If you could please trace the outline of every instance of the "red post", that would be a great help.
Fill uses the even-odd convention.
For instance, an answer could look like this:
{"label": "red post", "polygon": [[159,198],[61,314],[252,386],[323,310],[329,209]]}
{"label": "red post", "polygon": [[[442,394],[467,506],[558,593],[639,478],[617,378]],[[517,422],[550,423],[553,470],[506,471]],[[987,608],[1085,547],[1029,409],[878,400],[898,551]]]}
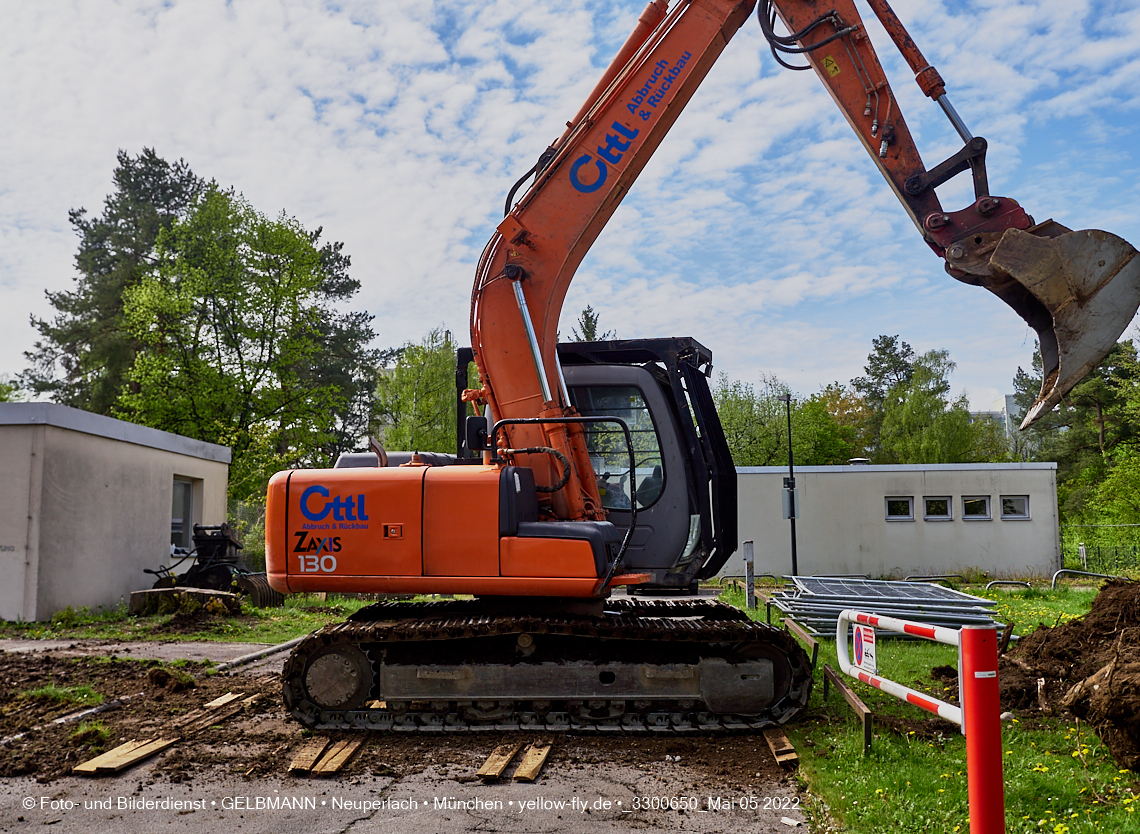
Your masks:
{"label": "red post", "polygon": [[960,633],[962,656],[962,683],[961,702],[966,740],[970,834],[1005,834],[1003,773],[998,670],[997,635],[994,627],[964,626]]}

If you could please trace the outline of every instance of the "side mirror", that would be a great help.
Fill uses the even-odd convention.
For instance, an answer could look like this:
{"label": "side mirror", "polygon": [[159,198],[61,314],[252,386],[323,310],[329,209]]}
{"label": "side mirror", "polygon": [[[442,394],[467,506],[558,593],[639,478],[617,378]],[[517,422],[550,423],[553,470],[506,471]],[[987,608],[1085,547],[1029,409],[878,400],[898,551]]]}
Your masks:
{"label": "side mirror", "polygon": [[480,452],[488,449],[488,437],[487,420],[484,416],[470,415],[466,419],[465,430],[466,428],[465,447],[472,452]]}

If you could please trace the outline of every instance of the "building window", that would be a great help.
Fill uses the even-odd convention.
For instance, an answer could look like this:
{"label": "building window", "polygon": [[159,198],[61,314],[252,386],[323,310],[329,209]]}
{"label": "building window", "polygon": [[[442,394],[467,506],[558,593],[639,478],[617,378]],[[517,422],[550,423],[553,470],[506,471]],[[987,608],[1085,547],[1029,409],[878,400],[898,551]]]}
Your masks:
{"label": "building window", "polygon": [[988,520],[991,518],[990,507],[990,496],[963,496],[962,500],[963,508],[963,520]]}
{"label": "building window", "polygon": [[1018,495],[1014,496],[1001,496],[1000,500],[1001,506],[1001,515],[1002,519],[1016,520],[1026,520],[1030,518],[1029,511],[1029,496],[1025,495]]}
{"label": "building window", "polygon": [[914,521],[913,502],[913,497],[909,496],[890,496],[885,498],[886,520],[891,521]]}
{"label": "building window", "polygon": [[933,521],[952,520],[952,500],[950,496],[932,497],[927,496],[923,498],[924,516],[924,520]]}
{"label": "building window", "polygon": [[192,546],[193,509],[194,483],[190,480],[176,477],[173,482],[172,512],[171,521],[171,545],[189,550]]}

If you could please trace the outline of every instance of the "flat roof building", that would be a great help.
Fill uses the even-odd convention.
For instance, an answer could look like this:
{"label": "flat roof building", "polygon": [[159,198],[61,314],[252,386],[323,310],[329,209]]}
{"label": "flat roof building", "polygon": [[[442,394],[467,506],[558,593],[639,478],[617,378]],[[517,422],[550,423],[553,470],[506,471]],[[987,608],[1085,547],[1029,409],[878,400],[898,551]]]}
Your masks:
{"label": "flat roof building", "polygon": [[150,587],[154,578],[142,572],[170,562],[171,544],[189,546],[193,523],[216,525],[225,521],[230,448],[51,403],[0,403],[0,456],[4,474],[0,484],[0,620],[46,620],[67,607],[113,608],[133,590]]}
{"label": "flat roof building", "polygon": [[[1060,568],[1059,531],[1055,463],[988,463],[972,464],[819,466],[795,468],[799,512],[796,525],[798,574],[865,574],[874,579],[983,571],[992,577],[1047,575]],[[786,467],[738,467],[739,541],[753,540],[756,573],[791,574],[790,522],[783,516],[783,479],[789,474]],[[740,549],[721,571],[725,575],[742,575],[744,570]]]}

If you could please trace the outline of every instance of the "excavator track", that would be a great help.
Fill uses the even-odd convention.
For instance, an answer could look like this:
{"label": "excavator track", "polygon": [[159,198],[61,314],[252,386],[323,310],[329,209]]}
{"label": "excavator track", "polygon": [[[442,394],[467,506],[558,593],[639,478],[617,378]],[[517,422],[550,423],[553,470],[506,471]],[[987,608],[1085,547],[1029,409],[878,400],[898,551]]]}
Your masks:
{"label": "excavator track", "polygon": [[494,613],[477,599],[418,603],[379,603],[360,610],[348,622],[327,626],[296,646],[283,670],[284,705],[296,720],[313,729],[421,732],[459,732],[483,730],[700,733],[753,730],[790,721],[807,706],[812,680],[807,654],[787,632],[751,620],[732,606],[706,600],[654,601],[608,600],[602,615]]}

